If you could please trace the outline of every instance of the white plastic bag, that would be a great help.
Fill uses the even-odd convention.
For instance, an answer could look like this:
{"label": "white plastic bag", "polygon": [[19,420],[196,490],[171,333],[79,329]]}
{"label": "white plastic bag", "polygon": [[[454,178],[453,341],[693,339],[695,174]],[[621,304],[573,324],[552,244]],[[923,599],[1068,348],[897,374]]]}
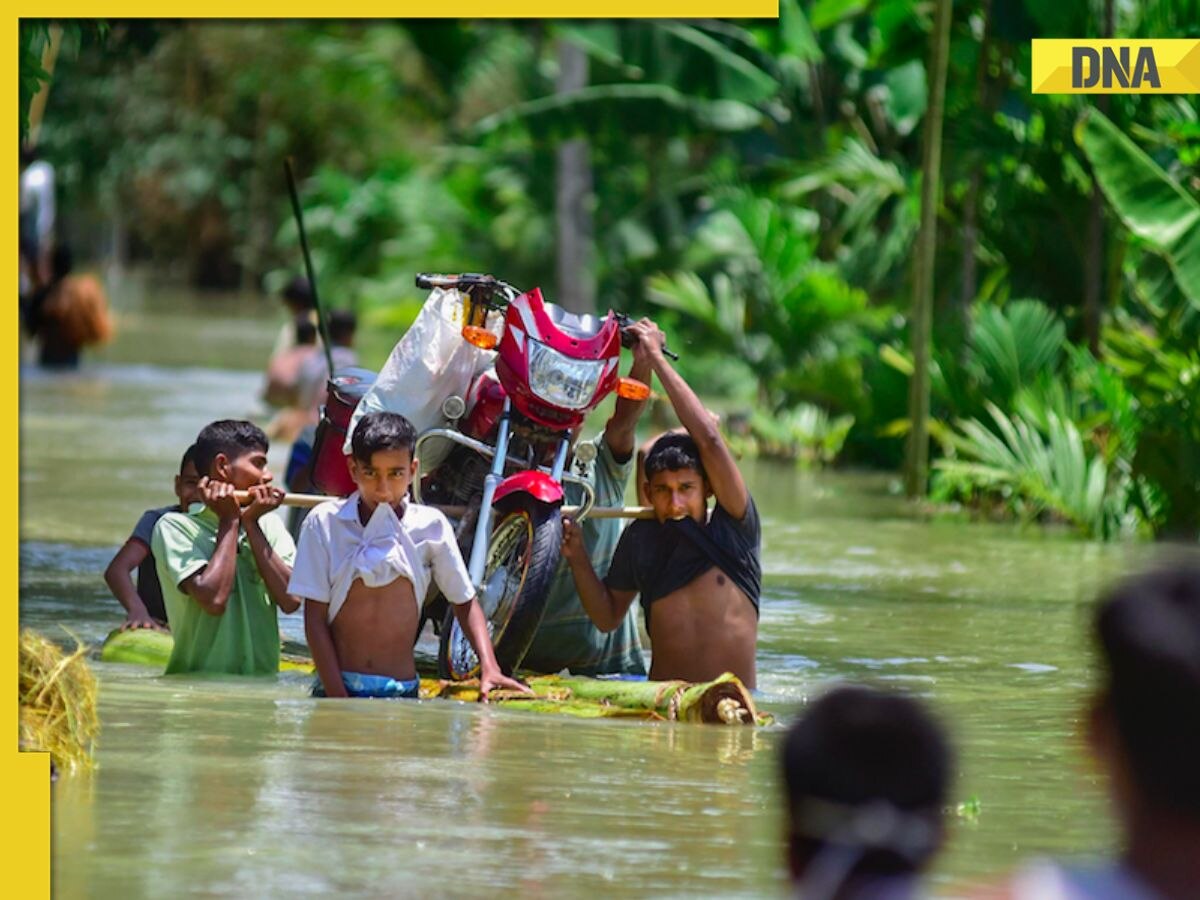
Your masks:
{"label": "white plastic bag", "polygon": [[[443,427],[446,423],[440,407],[448,396],[457,395],[465,399],[472,380],[494,364],[496,353],[475,347],[461,336],[465,298],[456,290],[439,289],[431,293],[414,322],[393,349],[372,387],[362,398],[352,416],[343,450],[348,456],[351,452],[351,438],[359,420],[369,412],[384,411],[400,413],[411,421],[419,434],[431,428]],[[440,463],[451,448],[450,441],[431,441],[421,460],[422,471],[427,472]],[[503,325],[500,312],[490,312],[486,325],[498,336]]]}

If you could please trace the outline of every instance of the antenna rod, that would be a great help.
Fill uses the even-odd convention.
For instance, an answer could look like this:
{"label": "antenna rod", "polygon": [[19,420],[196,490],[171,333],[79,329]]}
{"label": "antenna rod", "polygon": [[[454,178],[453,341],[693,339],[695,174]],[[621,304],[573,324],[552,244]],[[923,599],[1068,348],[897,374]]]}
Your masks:
{"label": "antenna rod", "polygon": [[312,262],[304,226],[301,207],[297,192],[291,157],[286,157],[284,163],[286,178],[294,214],[297,223],[300,240],[314,307],[317,313],[318,325],[328,366],[329,378],[335,373],[327,320],[320,305]]}

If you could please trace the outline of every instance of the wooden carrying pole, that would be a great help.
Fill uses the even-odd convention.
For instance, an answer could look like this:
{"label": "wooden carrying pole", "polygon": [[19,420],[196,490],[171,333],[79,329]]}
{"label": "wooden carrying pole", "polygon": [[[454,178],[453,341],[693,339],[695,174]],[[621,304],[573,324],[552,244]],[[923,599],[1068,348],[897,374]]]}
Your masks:
{"label": "wooden carrying pole", "polygon": [[[588,513],[588,518],[605,519],[616,518],[649,519],[654,517],[653,509],[649,507],[593,507]],[[330,500],[341,499],[332,496],[296,493],[286,493],[281,505],[310,508]],[[457,518],[463,516],[468,508],[464,506],[448,506],[431,504],[432,508],[437,509],[449,517]],[[234,497],[242,505],[250,503],[250,495],[248,491],[234,491]],[[579,513],[580,507],[565,506],[562,511],[564,516],[573,516]]]}

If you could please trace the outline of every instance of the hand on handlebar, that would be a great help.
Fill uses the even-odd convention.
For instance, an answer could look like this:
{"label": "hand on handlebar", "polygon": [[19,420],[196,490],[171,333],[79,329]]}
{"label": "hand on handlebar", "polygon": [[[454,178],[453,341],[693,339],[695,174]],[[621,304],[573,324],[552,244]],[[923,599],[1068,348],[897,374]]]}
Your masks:
{"label": "hand on handlebar", "polygon": [[623,347],[637,350],[641,341],[637,328],[643,323],[648,323],[658,334],[660,339],[658,348],[663,355],[674,361],[679,359],[678,355],[667,348],[665,336],[657,326],[645,317],[637,323],[625,313],[614,313],[621,330],[621,343]]}
{"label": "hand on handlebar", "polygon": [[647,318],[643,318],[639,321],[631,324],[623,332],[623,343],[627,335],[636,356],[644,353],[652,356],[658,354],[677,361],[678,356],[666,348],[665,336],[661,330],[654,322]]}

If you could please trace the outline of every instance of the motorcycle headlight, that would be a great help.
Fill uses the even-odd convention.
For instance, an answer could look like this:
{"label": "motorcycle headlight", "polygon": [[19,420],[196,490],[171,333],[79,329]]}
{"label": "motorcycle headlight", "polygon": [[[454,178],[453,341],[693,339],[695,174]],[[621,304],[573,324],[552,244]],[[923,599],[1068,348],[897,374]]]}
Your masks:
{"label": "motorcycle headlight", "polygon": [[560,408],[576,410],[585,408],[593,397],[603,373],[605,364],[603,360],[577,360],[564,355],[537,341],[530,339],[527,343],[529,350],[529,379],[531,391],[541,399]]}

